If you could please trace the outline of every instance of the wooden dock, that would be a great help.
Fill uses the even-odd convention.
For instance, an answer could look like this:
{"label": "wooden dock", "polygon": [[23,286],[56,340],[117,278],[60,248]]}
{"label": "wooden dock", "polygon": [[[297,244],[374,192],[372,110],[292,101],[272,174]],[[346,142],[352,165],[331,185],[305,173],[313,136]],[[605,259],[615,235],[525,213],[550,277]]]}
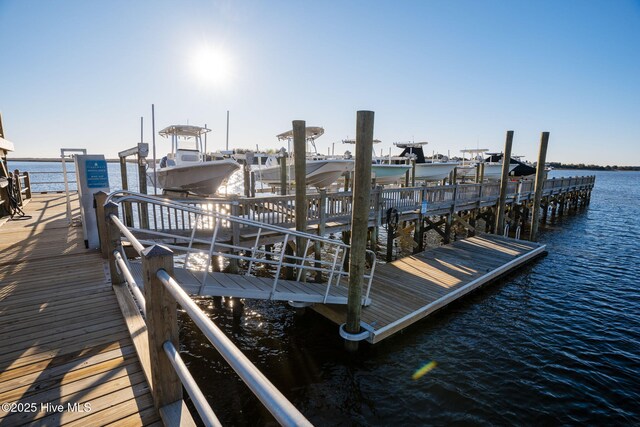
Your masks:
{"label": "wooden dock", "polygon": [[[370,333],[369,342],[376,343],[400,331],[477,288],[518,267],[545,252],[545,246],[537,243],[507,238],[494,235],[482,234],[394,261],[377,267],[370,294],[371,305],[362,308],[361,321]],[[311,307],[317,312],[340,325],[346,322],[346,307],[335,305],[318,305]]]}
{"label": "wooden dock", "polygon": [[[0,350],[0,403],[11,404],[0,409],[0,425],[36,424],[41,425],[143,425],[160,424],[160,419],[154,407],[148,384],[112,287],[106,280],[103,261],[98,251],[85,249],[81,227],[69,227],[66,218],[65,194],[34,195],[24,209],[31,218],[11,220],[0,227],[0,333],[3,341]],[[77,214],[77,201],[74,205]]]}

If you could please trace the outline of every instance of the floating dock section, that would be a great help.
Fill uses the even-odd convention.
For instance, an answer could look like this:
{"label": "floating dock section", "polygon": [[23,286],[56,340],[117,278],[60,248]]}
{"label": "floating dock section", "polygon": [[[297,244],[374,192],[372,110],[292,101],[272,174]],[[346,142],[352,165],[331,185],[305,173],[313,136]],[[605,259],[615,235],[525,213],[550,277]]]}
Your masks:
{"label": "floating dock section", "polygon": [[[482,234],[394,261],[377,267],[370,294],[371,304],[362,308],[361,321],[362,325],[369,333],[368,342],[377,343],[402,330],[479,287],[513,270],[545,252],[545,246],[537,243],[501,237],[496,235]],[[346,322],[346,307],[337,305],[318,305],[311,307],[317,312],[339,325]]]}

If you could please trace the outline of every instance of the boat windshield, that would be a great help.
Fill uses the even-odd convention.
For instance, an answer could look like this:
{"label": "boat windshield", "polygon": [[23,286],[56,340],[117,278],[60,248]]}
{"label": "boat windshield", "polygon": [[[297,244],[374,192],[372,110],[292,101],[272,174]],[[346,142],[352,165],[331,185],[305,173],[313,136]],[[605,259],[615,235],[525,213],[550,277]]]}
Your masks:
{"label": "boat windshield", "polygon": [[178,141],[178,149],[183,150],[190,150],[199,151],[200,149],[198,142],[198,138],[179,138]]}

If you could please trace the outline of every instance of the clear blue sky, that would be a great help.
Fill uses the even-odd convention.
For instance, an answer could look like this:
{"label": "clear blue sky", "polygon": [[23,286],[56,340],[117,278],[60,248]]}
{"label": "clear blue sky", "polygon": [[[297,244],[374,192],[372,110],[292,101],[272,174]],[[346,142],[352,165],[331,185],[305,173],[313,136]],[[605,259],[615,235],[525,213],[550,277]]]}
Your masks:
{"label": "clear blue sky", "polygon": [[[156,105],[156,129],[178,122],[210,126],[209,148],[224,148],[227,109],[231,111],[230,147],[279,148],[275,135],[291,128],[291,120],[304,119],[309,126],[323,126],[327,132],[318,141],[319,150],[326,153],[332,143],[355,135],[356,110],[375,110],[375,137],[382,139],[386,154],[393,141],[430,141],[426,150],[457,154],[463,147],[502,150],[506,130],[515,130],[514,152],[535,161],[541,131],[551,131],[548,160],[577,163],[640,165],[640,2],[631,0],[493,1],[172,1],[0,0],[0,104],[7,138],[17,146],[13,156],[57,157],[60,147],[84,148],[110,157],[140,141],[139,118],[145,116],[145,141],[150,142],[151,103]],[[194,61],[205,46],[215,58],[195,69]],[[169,150],[165,140],[157,138],[159,153]],[[336,153],[349,148],[336,143]]]}

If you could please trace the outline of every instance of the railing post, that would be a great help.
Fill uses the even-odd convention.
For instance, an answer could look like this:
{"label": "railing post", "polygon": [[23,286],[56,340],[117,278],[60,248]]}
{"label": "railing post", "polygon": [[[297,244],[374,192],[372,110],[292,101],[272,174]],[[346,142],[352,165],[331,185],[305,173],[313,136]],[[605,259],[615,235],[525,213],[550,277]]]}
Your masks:
{"label": "railing post", "polygon": [[163,345],[166,341],[170,341],[175,347],[179,349],[177,315],[177,303],[157,276],[158,270],[164,269],[169,275],[173,275],[173,252],[167,248],[159,245],[155,245],[145,249],[142,253],[142,263],[146,309],[146,322],[148,331],[150,363],[153,387],[152,394],[157,410],[182,399],[182,386],[178,375],[164,352]]}
{"label": "railing post", "polygon": [[26,189],[25,194],[26,199],[31,199],[32,197],[31,184],[30,180],[30,176],[29,172],[24,172],[25,180],[25,185]]}
{"label": "railing post", "polygon": [[411,186],[414,187],[415,187],[416,180],[415,176],[416,172],[416,158],[412,158],[411,161]]}
{"label": "railing post", "polygon": [[[236,248],[238,248],[240,243],[240,224],[235,220],[231,221],[232,241],[232,245]],[[235,218],[240,216],[240,206],[237,197],[233,197],[231,201],[230,206],[230,212],[231,216]],[[237,274],[239,267],[238,258],[229,258],[229,262],[228,271],[230,273]],[[237,253],[235,249],[230,251],[231,255]]]}
{"label": "railing post", "polygon": [[[116,224],[109,218],[112,215],[118,216],[118,205],[113,202],[108,202],[104,207],[104,220],[106,227],[106,235],[104,241],[104,251],[106,252],[109,262],[109,267],[112,285],[115,285],[123,283],[123,279],[118,272],[115,258],[113,254],[114,251],[119,249],[121,245],[120,230]],[[103,246],[103,241],[101,238],[101,250]]]}
{"label": "railing post", "polygon": [[101,253],[103,258],[107,260],[108,256],[106,243],[108,238],[107,235],[107,230],[104,206],[106,200],[108,196],[104,191],[100,191],[94,194],[94,205],[96,216],[97,225],[100,245]]}
{"label": "railing post", "polygon": [[[326,189],[320,189],[319,194],[318,205],[319,213],[318,236],[323,237],[325,232],[327,215],[326,213],[327,199],[327,194]],[[320,261],[321,259],[321,245],[319,241],[314,242],[314,250],[315,260]],[[316,282],[322,282],[323,278],[322,275],[322,271],[318,270],[316,273]],[[315,266],[316,268],[320,268],[321,264],[318,262]]]}
{"label": "railing post", "polygon": [[22,185],[20,179],[20,173],[18,169],[14,169],[14,180],[16,188],[16,193],[17,201],[19,206],[23,206]]}
{"label": "railing post", "polygon": [[[128,180],[126,160],[126,156],[119,156],[119,160],[121,176],[122,190],[128,190]],[[133,226],[133,220],[132,207],[130,202],[123,202],[122,205],[124,210],[125,224],[128,226]]]}

